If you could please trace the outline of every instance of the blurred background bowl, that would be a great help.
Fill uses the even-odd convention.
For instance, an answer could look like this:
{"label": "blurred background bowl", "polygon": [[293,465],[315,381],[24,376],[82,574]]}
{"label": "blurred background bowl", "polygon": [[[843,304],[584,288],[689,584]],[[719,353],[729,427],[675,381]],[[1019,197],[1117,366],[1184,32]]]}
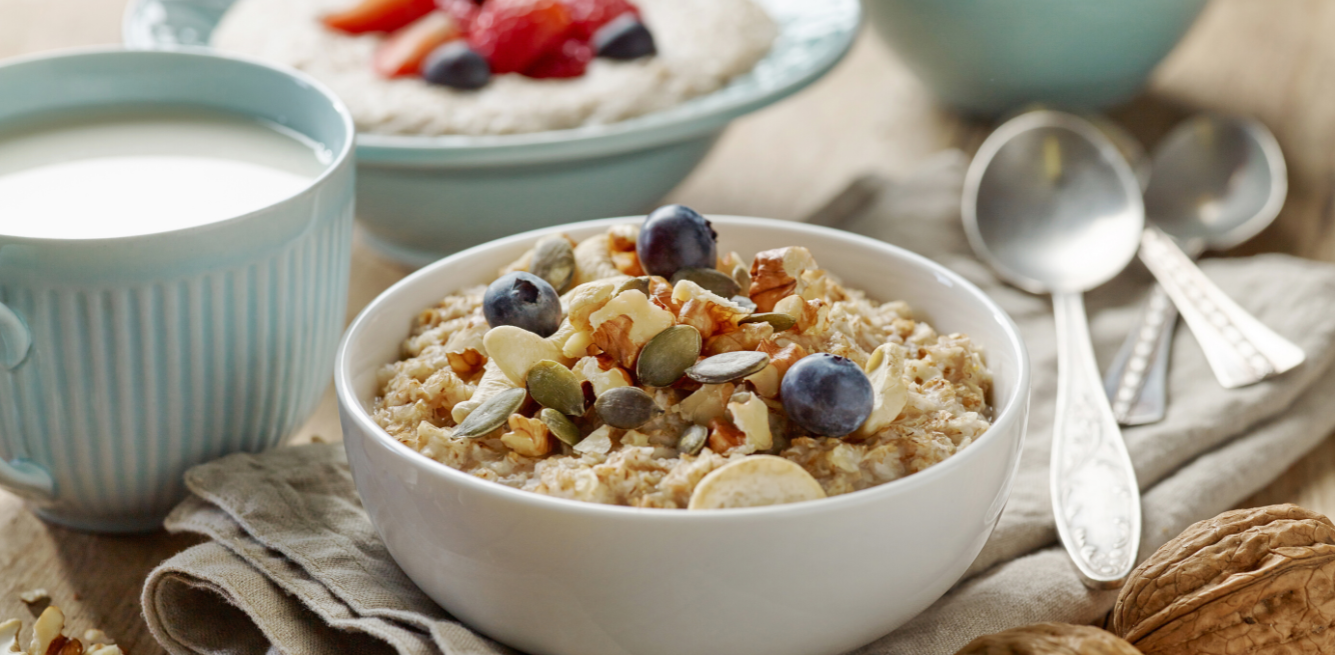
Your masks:
{"label": "blurred background bowl", "polygon": [[1172,50],[1206,4],[1206,0],[975,0],[863,0],[871,26],[942,101],[970,114],[993,116],[1032,102],[1079,110],[1097,110],[1124,102],[1142,88],[1154,67]]}
{"label": "blurred background bowl", "polygon": [[[517,232],[593,217],[645,213],[688,175],[705,156],[731,120],[790,96],[824,75],[846,54],[856,35],[862,13],[858,0],[756,0],[778,22],[781,31],[771,51],[754,69],[715,92],[662,111],[611,124],[518,135],[424,137],[359,134],[357,141],[357,213],[369,243],[396,260],[419,267],[451,252]],[[148,49],[206,46],[214,28],[233,0],[136,0],[127,9],[123,30],[127,47]]]}

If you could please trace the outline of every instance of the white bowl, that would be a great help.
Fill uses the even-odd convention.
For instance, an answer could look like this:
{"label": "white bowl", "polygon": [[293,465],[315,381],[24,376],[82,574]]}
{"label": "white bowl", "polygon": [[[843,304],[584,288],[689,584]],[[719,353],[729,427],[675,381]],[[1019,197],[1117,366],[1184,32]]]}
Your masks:
{"label": "white bowl", "polygon": [[336,362],[336,382],[345,443],[354,479],[370,516],[394,558],[412,580],[453,615],[492,638],[534,655],[799,654],[842,653],[890,632],[933,603],[959,579],[984,545],[1005,505],[1018,461],[1027,419],[1030,364],[1013,321],[975,286],[927,259],[879,241],[827,228],[755,218],[711,217],[722,248],[748,257],[761,250],[792,245],[809,247],[817,262],[878,300],[903,299],[941,332],[965,332],[984,348],[993,376],[994,425],[976,442],[941,464],[889,484],[832,498],[784,506],[700,512],[608,506],[541,496],[473,477],[415,453],[380,429],[367,413],[377,393],[376,370],[397,357],[414,315],[454,290],[486,282],[543,235],[563,232],[579,240],[635,218],[607,219],[538,230],[488,243],[443,259],[396,284],[368,306],[347,331]]}

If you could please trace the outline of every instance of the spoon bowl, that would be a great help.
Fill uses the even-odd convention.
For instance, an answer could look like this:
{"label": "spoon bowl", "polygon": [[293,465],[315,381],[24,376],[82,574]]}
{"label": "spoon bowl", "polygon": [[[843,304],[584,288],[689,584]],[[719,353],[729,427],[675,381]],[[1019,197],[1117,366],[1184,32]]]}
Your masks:
{"label": "spoon bowl", "polygon": [[1255,120],[1237,117],[1205,114],[1188,119],[1173,129],[1155,149],[1150,183],[1145,194],[1146,212],[1153,223],[1182,243],[1187,251],[1226,250],[1247,241],[1269,225],[1278,214],[1287,194],[1287,170],[1278,143],[1269,130]]}
{"label": "spoon bowl", "polygon": [[968,174],[962,208],[967,235],[974,249],[1011,284],[1035,293],[1086,291],[1107,281],[1126,267],[1136,254],[1145,219],[1139,184],[1124,158],[1101,132],[1081,119],[1051,110],[1026,113],[998,128],[981,147]]}

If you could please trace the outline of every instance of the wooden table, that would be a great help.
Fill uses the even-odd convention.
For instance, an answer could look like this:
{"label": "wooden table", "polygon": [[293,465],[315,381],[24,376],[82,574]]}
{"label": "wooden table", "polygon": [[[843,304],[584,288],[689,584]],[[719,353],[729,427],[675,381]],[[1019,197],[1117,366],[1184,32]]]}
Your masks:
{"label": "wooden table", "polygon": [[[1256,115],[1275,130],[1290,162],[1290,199],[1274,227],[1244,248],[1245,253],[1276,250],[1335,262],[1331,188],[1335,180],[1335,55],[1335,4],[1326,0],[1215,0],[1182,44],[1156,73],[1149,92],[1113,116],[1148,144],[1187,112],[1209,109]],[[670,198],[708,212],[792,218],[805,217],[861,174],[903,175],[931,154],[946,147],[974,148],[988,129],[935,106],[927,92],[879,41],[865,33],[849,58],[827,78],[791,100],[737,122],[702,166]],[[162,652],[145,629],[138,602],[142,581],[152,566],[195,541],[163,534],[123,537],[86,535],[41,523],[11,496],[0,491],[0,618],[19,617],[29,622],[36,612],[17,599],[20,591],[44,587],[69,616],[76,635],[90,627],[101,628],[136,655]],[[0,0],[0,58],[62,47],[116,43],[124,0]],[[1329,440],[1247,504],[1291,501],[1328,514],[1335,510],[1335,440]],[[349,316],[406,272],[358,246],[354,254]],[[296,439],[337,440],[340,435],[331,394]]]}

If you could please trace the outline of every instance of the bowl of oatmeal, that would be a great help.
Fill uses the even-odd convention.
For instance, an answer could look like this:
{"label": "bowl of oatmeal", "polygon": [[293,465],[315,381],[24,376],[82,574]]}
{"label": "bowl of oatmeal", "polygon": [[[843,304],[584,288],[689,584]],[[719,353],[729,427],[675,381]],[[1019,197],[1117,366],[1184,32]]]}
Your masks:
{"label": "bowl of oatmeal", "polygon": [[[329,84],[351,108],[358,130],[358,214],[369,242],[399,260],[418,266],[460,249],[517,232],[588,217],[646,212],[700,162],[731,120],[789,96],[825,74],[849,49],[862,16],[858,0],[601,0],[630,3],[656,45],[652,54],[629,59],[595,57],[574,77],[530,77],[566,71],[493,74],[480,89],[462,89],[428,82],[424,72],[396,75],[401,68],[377,68],[378,54],[416,23],[392,32],[343,33],[323,25],[322,18],[357,5],[358,0],[135,0],[127,10],[124,31],[127,46],[145,48],[207,46],[298,68]],[[504,0],[508,2],[586,2],[590,0]]]}
{"label": "bowl of oatmeal", "polygon": [[[532,653],[842,653],[893,630],[943,595],[979,553],[1005,504],[1023,440],[1029,389],[1028,359],[1013,322],[976,287],[937,264],[885,243],[835,230],[756,218],[707,217],[717,238],[713,254],[690,214],[666,207],[669,230],[650,230],[644,217],[583,222],[509,237],[448,257],[412,275],[370,304],[348,330],[338,356],[336,382],[349,461],[364,504],[393,556],[416,583],[458,619],[501,642]],[[670,235],[665,264],[655,255],[661,234]]]}

